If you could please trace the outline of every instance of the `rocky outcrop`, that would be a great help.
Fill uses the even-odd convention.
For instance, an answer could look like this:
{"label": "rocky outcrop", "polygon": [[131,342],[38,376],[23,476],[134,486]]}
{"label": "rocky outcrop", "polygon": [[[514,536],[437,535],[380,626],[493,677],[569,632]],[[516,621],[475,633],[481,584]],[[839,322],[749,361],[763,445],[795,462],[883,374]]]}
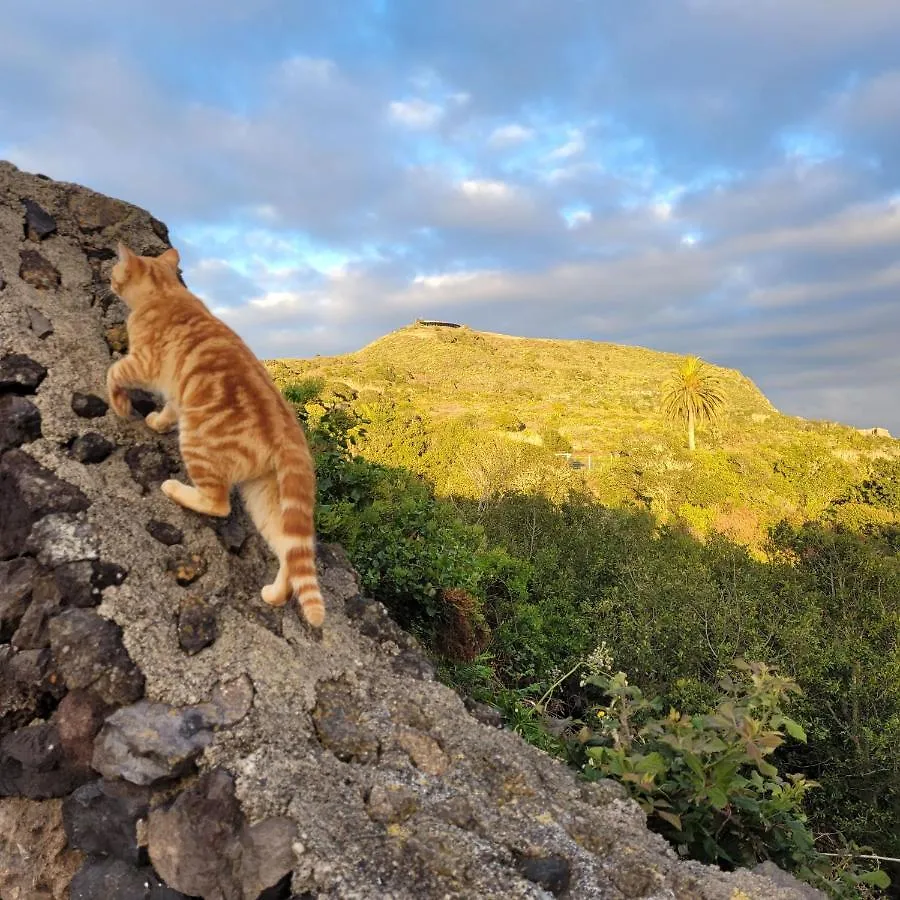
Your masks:
{"label": "rocky outcrop", "polygon": [[[744,871],[730,874],[679,860],[614,783],[581,784],[571,771],[529,746],[434,679],[431,663],[379,605],[361,596],[357,579],[338,547],[320,548],[320,573],[329,615],[320,635],[307,629],[294,609],[266,609],[257,598],[275,563],[240,511],[223,524],[170,504],[157,487],[181,466],[175,437],[153,436],[138,418],[122,422],[105,407],[105,372],[125,347],[124,310],[106,288],[116,240],[123,239],[139,252],[156,254],[169,246],[165,226],[133,206],[0,164],[0,726],[0,897],[16,898],[301,898],[708,898],[800,898],[803,886]],[[134,406],[147,410],[153,398],[141,397]]]}

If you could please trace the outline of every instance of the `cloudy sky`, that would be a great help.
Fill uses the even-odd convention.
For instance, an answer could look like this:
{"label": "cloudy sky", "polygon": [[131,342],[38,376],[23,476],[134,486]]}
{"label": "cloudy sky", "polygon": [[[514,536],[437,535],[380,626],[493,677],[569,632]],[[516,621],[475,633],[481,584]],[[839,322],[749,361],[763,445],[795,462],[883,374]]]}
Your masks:
{"label": "cloudy sky", "polygon": [[139,203],[167,222],[183,257],[187,281],[265,357],[347,352],[418,317],[444,317],[482,329],[534,336],[594,338],[691,353],[745,370],[785,413],[900,428],[900,1],[886,0],[182,0],[25,0],[4,6],[0,46],[0,159]]}

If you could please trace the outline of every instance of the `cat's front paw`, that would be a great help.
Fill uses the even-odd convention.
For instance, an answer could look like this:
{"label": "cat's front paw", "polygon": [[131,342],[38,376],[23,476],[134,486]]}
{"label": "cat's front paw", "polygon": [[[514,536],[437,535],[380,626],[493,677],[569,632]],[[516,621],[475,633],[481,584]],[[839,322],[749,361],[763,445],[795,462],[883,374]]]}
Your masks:
{"label": "cat's front paw", "polygon": [[122,388],[113,388],[109,390],[110,405],[116,415],[122,418],[126,418],[130,417],[132,410],[131,400],[126,390]]}
{"label": "cat's front paw", "polygon": [[145,422],[148,427],[158,433],[163,434],[171,430],[173,426],[163,419],[160,412],[155,411],[148,414],[145,418]]}

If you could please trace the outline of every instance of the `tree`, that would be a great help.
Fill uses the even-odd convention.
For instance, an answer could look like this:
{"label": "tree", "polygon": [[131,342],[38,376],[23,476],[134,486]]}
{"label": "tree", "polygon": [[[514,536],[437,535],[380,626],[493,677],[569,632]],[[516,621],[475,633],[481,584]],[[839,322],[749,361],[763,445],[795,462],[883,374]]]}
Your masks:
{"label": "tree", "polygon": [[711,421],[715,419],[724,403],[724,397],[717,379],[703,361],[694,356],[690,356],[663,385],[663,411],[673,420],[686,423],[688,432],[688,444],[690,452],[695,449],[695,426],[698,421]]}

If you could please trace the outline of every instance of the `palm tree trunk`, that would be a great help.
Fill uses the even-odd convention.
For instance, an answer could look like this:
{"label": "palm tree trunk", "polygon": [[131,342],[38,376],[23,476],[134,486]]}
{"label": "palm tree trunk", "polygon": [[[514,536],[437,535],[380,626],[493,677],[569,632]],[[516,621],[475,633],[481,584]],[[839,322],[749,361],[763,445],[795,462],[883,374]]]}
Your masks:
{"label": "palm tree trunk", "polygon": [[693,409],[689,409],[688,414],[688,437],[689,451],[693,452],[695,449],[695,414]]}

